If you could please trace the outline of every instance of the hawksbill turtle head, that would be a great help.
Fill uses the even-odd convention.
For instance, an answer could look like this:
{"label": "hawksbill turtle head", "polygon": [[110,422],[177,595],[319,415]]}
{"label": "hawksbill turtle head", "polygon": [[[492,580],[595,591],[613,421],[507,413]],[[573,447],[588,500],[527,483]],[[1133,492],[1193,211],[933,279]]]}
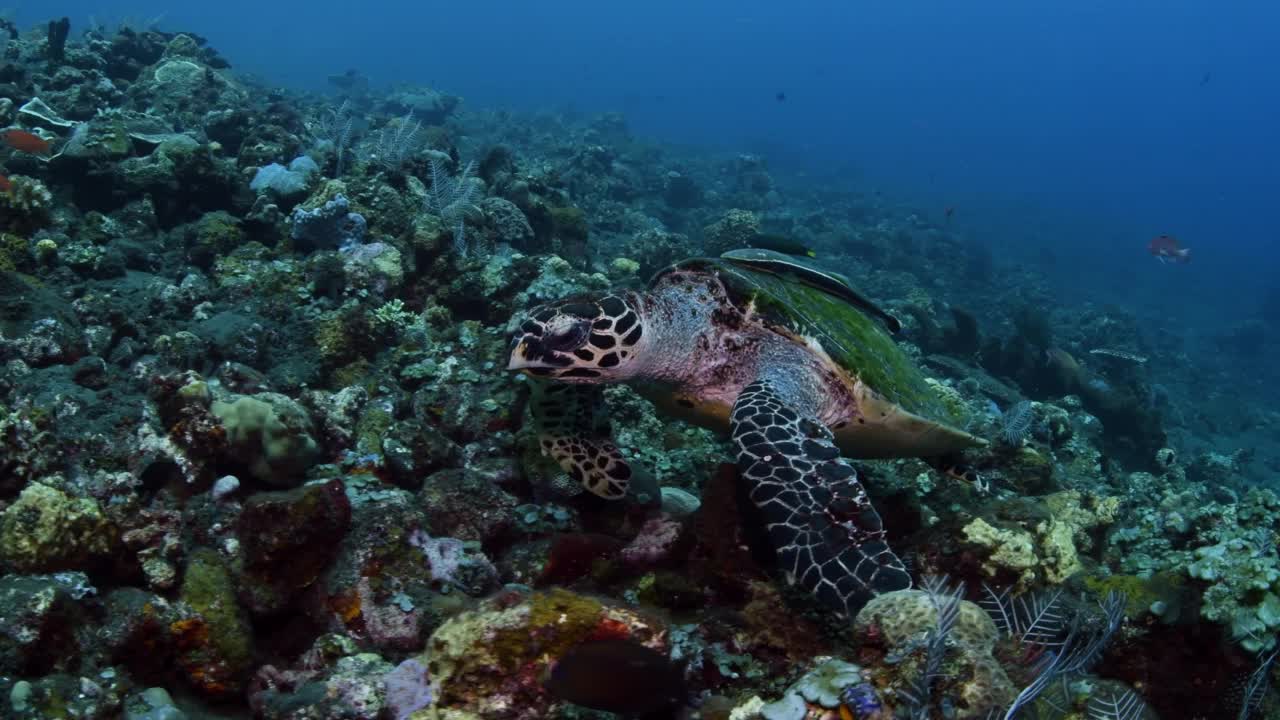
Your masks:
{"label": "hawksbill turtle head", "polygon": [[534,376],[570,382],[594,383],[619,382],[635,376],[638,370],[637,358],[644,332],[643,322],[636,299],[611,295],[597,300],[569,300],[537,307],[522,318],[514,335],[508,369],[522,371]]}

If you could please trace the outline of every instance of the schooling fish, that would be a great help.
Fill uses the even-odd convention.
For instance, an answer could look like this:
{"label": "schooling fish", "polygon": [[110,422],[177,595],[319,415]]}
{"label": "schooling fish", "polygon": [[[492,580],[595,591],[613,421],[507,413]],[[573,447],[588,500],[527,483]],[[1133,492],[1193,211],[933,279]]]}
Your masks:
{"label": "schooling fish", "polygon": [[544,686],[554,697],[585,707],[629,716],[640,715],[646,718],[676,718],[687,699],[683,667],[665,655],[634,641],[615,639],[588,641],[571,648],[555,664]]}
{"label": "schooling fish", "polygon": [[27,131],[16,129],[0,131],[0,142],[14,149],[24,152],[37,155],[48,155],[51,144],[39,136]]}
{"label": "schooling fish", "polygon": [[769,250],[786,254],[811,258],[816,257],[816,252],[799,241],[780,235],[767,233],[758,233],[747,243],[749,248]]}
{"label": "schooling fish", "polygon": [[1160,235],[1149,242],[1147,250],[1162,263],[1172,262],[1179,263],[1190,263],[1190,249],[1182,247],[1176,239],[1167,235]]}

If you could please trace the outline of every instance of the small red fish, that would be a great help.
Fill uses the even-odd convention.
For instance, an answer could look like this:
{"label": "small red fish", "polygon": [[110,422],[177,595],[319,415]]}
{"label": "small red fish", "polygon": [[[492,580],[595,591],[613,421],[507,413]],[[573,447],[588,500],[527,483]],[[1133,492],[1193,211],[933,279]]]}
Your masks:
{"label": "small red fish", "polygon": [[11,181],[5,175],[0,175],[0,193],[7,193],[11,189],[12,185]]}
{"label": "small red fish", "polygon": [[27,153],[38,155],[47,155],[51,149],[51,144],[39,136],[27,131],[16,129],[11,129],[0,132],[0,141],[12,148]]}
{"label": "small red fish", "polygon": [[1190,263],[1190,249],[1182,247],[1176,239],[1167,235],[1160,235],[1149,242],[1148,251],[1162,263],[1172,262],[1179,263]]}

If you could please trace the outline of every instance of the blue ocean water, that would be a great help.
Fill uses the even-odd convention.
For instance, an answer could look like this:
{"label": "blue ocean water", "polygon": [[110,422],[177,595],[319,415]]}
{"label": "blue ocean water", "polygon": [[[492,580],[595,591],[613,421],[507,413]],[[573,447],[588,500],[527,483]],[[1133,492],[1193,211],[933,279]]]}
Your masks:
{"label": "blue ocean water", "polygon": [[[1273,81],[1280,54],[1272,39],[1280,23],[1275,4],[1251,1],[1222,5],[1188,0],[1113,3],[931,2],[687,2],[660,0],[631,5],[570,1],[544,3],[482,2],[230,2],[216,3],[40,2],[17,10],[20,24],[63,13],[81,27],[92,18],[107,25],[125,19],[202,32],[241,69],[290,86],[323,88],[325,75],[355,67],[377,82],[425,81],[462,96],[475,106],[622,111],[636,132],[674,142],[767,149],[773,166],[800,168],[819,181],[881,187],[935,208],[955,206],[958,218],[1000,253],[1036,255],[1040,245],[1053,249],[1072,287],[1208,323],[1227,309],[1246,314],[1276,269],[1274,197],[1280,185],[1280,86]],[[1171,233],[1196,250],[1195,269],[1176,273],[1152,266],[1144,250],[1150,235]],[[1098,273],[1097,285],[1077,272]]]}

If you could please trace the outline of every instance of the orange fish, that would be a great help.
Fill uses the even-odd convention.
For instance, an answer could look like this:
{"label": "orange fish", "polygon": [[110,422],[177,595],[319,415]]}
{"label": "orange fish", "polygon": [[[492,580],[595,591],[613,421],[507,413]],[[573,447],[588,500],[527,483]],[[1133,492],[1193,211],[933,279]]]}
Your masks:
{"label": "orange fish", "polygon": [[1190,249],[1184,247],[1173,237],[1166,235],[1161,235],[1151,240],[1148,246],[1148,251],[1162,263],[1170,262],[1181,263],[1190,263]]}
{"label": "orange fish", "polygon": [[0,141],[12,148],[27,153],[39,155],[47,155],[51,147],[50,143],[39,136],[27,131],[15,129],[11,129],[0,132]]}

